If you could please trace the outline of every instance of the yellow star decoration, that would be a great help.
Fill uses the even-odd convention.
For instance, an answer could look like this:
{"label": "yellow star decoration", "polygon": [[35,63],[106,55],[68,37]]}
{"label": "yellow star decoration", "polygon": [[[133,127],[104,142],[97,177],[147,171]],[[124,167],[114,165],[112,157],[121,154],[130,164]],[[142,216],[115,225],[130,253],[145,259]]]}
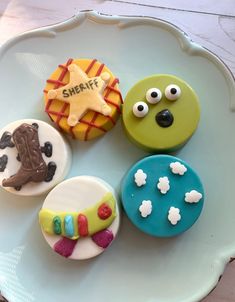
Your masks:
{"label": "yellow star decoration", "polygon": [[68,120],[67,121],[69,126],[75,126],[86,112],[89,110],[93,110],[102,114],[106,116],[111,113],[111,109],[104,100],[102,95],[104,90],[109,82],[110,76],[108,72],[103,72],[100,76],[94,77],[89,78],[85,72],[81,68],[75,64],[71,64],[68,66],[68,70],[70,73],[70,80],[68,84],[62,87],[57,89],[53,89],[48,91],[48,99],[57,99],[65,102],[70,105]]}

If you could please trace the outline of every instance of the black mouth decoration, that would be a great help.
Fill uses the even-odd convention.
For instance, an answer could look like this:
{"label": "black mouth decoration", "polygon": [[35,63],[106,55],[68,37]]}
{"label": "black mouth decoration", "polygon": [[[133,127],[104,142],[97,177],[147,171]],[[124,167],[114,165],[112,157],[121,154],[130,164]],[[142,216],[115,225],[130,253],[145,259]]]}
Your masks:
{"label": "black mouth decoration", "polygon": [[174,120],[174,117],[170,111],[171,110],[165,109],[161,111],[156,114],[155,119],[157,124],[161,127],[166,128],[172,125]]}

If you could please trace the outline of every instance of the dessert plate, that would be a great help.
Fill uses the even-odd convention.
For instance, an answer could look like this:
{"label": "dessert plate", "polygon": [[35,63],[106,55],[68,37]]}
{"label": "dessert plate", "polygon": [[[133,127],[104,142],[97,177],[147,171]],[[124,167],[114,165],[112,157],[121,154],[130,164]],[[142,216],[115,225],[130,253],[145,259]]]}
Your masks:
{"label": "dessert plate", "polygon": [[[100,15],[94,12],[82,12],[71,19],[60,24],[35,30],[21,35],[11,40],[2,47],[0,52],[1,102],[1,112],[0,127],[18,119],[29,118],[41,119],[50,122],[44,111],[43,100],[43,90],[46,80],[56,66],[70,58],[95,58],[106,63],[120,79],[120,86],[124,96],[133,84],[148,75],[159,73],[168,73],[173,74],[187,81],[196,91],[200,100],[202,114],[198,130],[190,140],[176,155],[189,163],[201,177],[205,190],[205,204],[203,212],[198,221],[192,228],[181,236],[169,239],[158,239],[150,237],[137,230],[124,215],[119,236],[108,250],[97,258],[82,262],[63,259],[52,251],[44,240],[39,227],[37,216],[45,196],[30,198],[14,196],[2,190],[0,192],[0,291],[10,302],[53,301],[61,302],[67,300],[97,301],[174,302],[193,302],[198,301],[208,294],[218,282],[226,264],[235,254],[235,190],[234,181],[235,159],[235,139],[233,133],[235,126],[235,86],[232,74],[220,59],[207,50],[192,42],[187,35],[173,25],[160,20],[142,17],[124,17]],[[100,177],[119,190],[122,178],[131,165],[147,154],[130,143],[123,132],[120,120],[118,125],[99,140],[87,142],[70,141],[73,152],[73,163],[68,177],[86,174]]]}

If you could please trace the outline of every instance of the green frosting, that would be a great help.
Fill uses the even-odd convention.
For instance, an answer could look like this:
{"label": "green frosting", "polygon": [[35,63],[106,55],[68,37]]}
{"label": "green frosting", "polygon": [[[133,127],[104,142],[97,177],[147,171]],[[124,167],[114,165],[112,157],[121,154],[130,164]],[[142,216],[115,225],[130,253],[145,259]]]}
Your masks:
{"label": "green frosting", "polygon": [[60,235],[62,233],[61,220],[59,216],[55,216],[53,219],[53,229],[55,234]]}
{"label": "green frosting", "polygon": [[[140,81],[130,89],[124,101],[123,110],[123,119],[124,127],[129,138],[132,141],[140,147],[151,152],[167,152],[172,151],[182,146],[192,135],[197,128],[200,116],[200,109],[197,96],[191,87],[184,81],[175,76],[161,74],[148,77]],[[170,110],[174,118],[174,123],[170,126],[165,128],[158,125],[156,121],[156,115],[161,111],[166,109]],[[162,93],[162,98],[160,102],[156,104],[151,104],[146,101],[146,92],[152,87],[160,89]],[[167,99],[164,92],[167,86],[173,84],[180,86],[181,91],[181,95],[176,101],[171,101]],[[135,103],[141,101],[143,101],[148,105],[149,111],[146,116],[140,118],[135,116],[132,110]]]}
{"label": "green frosting", "polygon": [[[87,219],[88,234],[91,236],[96,233],[109,227],[115,218],[116,216],[116,200],[111,192],[109,192],[104,195],[102,199],[90,207],[85,209],[80,212],[59,212],[53,211],[49,209],[44,208],[40,210],[39,215],[39,220],[42,230],[47,233],[51,235],[57,234],[66,237],[73,239],[77,239],[80,237],[78,223],[78,218],[79,214],[83,214]],[[102,206],[108,207],[110,210],[110,215],[105,219],[100,218],[99,213]]]}

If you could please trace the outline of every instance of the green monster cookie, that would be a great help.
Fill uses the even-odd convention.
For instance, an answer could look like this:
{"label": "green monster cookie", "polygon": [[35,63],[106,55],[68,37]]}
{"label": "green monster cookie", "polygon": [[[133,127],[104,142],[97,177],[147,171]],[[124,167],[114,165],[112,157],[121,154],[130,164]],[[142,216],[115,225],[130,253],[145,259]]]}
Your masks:
{"label": "green monster cookie", "polygon": [[175,76],[161,74],[145,78],[133,86],[128,92],[123,105],[123,121],[125,129],[129,139],[145,150],[152,152],[168,152],[180,148],[192,135],[197,128],[200,116],[200,109],[197,95],[189,85],[184,81]]}

